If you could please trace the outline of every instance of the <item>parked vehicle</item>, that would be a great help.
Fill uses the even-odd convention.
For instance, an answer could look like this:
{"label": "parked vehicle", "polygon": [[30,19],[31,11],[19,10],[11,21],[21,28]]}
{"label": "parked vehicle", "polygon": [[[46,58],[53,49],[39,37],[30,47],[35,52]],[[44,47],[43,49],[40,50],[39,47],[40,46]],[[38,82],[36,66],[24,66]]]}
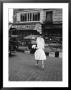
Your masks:
{"label": "parked vehicle", "polygon": [[18,42],[16,37],[10,37],[9,40],[9,53],[10,55],[14,53],[16,53],[16,52],[18,48]]}

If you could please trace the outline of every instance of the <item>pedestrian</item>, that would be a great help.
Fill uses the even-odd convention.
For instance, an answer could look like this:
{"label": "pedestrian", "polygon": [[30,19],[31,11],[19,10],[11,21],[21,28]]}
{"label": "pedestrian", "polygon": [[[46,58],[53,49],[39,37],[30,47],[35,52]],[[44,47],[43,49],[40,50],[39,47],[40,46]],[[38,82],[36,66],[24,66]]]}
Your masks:
{"label": "pedestrian", "polygon": [[42,61],[42,68],[44,68],[44,60],[46,60],[46,55],[44,51],[45,44],[44,40],[41,35],[39,35],[36,40],[37,47],[36,48],[37,50],[35,52],[35,59],[37,62],[36,66],[37,64],[38,66],[39,61]]}

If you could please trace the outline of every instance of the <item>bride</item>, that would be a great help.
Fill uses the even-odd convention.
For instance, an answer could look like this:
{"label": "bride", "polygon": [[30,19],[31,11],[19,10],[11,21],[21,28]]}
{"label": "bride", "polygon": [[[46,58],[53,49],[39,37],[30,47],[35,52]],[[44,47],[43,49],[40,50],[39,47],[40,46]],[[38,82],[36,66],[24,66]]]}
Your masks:
{"label": "bride", "polygon": [[41,35],[39,35],[36,40],[37,47],[36,48],[37,50],[35,52],[35,59],[37,62],[38,63],[36,64],[37,66],[40,59],[42,62],[42,68],[44,68],[44,60],[46,60],[46,56],[44,51],[45,45],[44,39],[43,39]]}

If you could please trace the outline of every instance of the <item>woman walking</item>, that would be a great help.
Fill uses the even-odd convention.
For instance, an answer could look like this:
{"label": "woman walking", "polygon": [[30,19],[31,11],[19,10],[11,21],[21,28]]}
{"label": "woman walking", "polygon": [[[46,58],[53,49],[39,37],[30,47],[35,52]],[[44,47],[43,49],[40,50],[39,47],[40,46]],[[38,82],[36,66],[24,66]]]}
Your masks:
{"label": "woman walking", "polygon": [[37,62],[37,66],[39,62],[40,59],[42,62],[42,68],[44,68],[44,60],[46,60],[46,56],[44,50],[45,44],[44,39],[40,36],[42,35],[39,35],[36,40],[37,47],[36,48],[37,50],[35,52],[35,59]]}

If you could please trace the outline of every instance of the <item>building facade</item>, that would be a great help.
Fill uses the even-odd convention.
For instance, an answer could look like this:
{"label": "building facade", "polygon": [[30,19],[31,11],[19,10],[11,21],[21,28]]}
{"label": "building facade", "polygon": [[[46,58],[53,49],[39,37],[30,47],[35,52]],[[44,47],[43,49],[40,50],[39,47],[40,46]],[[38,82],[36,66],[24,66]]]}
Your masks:
{"label": "building facade", "polygon": [[42,33],[42,25],[45,20],[48,22],[53,23],[62,23],[62,10],[60,9],[58,9],[56,10],[57,9],[53,10],[41,9],[14,9],[13,18],[14,27],[15,27],[19,30],[35,30],[41,33]]}
{"label": "building facade", "polygon": [[17,28],[16,29],[15,33],[18,33],[20,37],[24,37],[24,36],[32,34],[40,34],[38,33],[45,34],[47,36],[54,35],[52,36],[57,35],[62,35],[62,9],[14,9],[13,12],[13,28]]}

